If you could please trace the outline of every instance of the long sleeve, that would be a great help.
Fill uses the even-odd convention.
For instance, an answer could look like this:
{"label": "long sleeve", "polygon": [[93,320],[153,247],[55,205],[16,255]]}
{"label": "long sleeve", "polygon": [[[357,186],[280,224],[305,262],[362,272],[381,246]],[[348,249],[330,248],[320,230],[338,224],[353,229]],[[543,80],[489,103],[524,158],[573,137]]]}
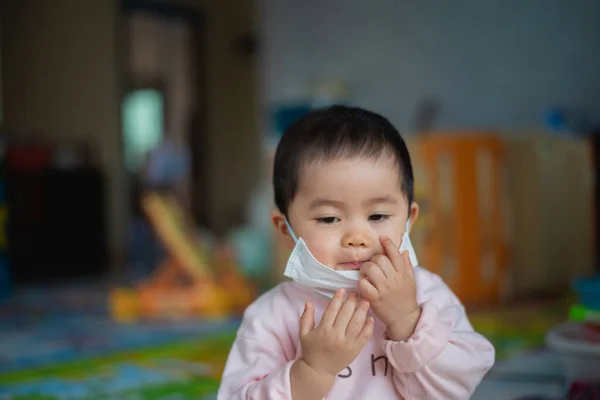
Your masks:
{"label": "long sleeve", "polygon": [[427,272],[421,272],[422,284],[418,299],[422,309],[421,317],[412,336],[405,342],[382,341],[383,348],[394,370],[394,384],[397,390],[406,400],[419,399],[448,399],[457,400],[468,399],[489,369],[494,365],[495,351],[491,343],[475,331],[468,320],[463,306],[453,293],[437,276]]}
{"label": "long sleeve", "polygon": [[290,369],[300,350],[297,338],[299,314],[303,304],[296,305],[290,299],[294,298],[293,288],[289,285],[282,284],[260,297],[245,311],[243,320],[229,354],[222,378],[217,400],[291,400]]}
{"label": "long sleeve", "polygon": [[218,396],[218,400],[268,400],[272,399],[291,400],[290,369],[293,362],[285,359],[281,350],[277,347],[277,341],[273,341],[269,347],[254,339],[238,336],[233,344],[222,379]]}

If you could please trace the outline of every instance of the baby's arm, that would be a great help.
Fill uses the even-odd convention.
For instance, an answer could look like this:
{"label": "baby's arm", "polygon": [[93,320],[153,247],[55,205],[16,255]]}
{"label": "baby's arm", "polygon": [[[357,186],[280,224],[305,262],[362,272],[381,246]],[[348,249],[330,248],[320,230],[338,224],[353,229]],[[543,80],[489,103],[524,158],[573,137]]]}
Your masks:
{"label": "baby's arm", "polygon": [[218,400],[269,400],[273,399],[286,400],[292,400],[292,386],[294,390],[294,398],[305,399],[322,399],[331,386],[331,382],[319,382],[326,376],[317,374],[300,361],[289,360],[285,358],[283,349],[279,345],[279,341],[274,337],[267,345],[256,339],[238,336],[235,341],[229,356],[220,386]]}
{"label": "baby's arm", "polygon": [[284,285],[280,285],[264,294],[246,309],[243,320],[229,354],[222,378],[218,394],[218,400],[243,400],[291,399],[290,386],[290,372],[298,351],[298,317]]}
{"label": "baby's arm", "polygon": [[293,361],[286,358],[285,354],[278,341],[274,338],[265,342],[257,339],[238,335],[231,349],[223,375],[218,395],[219,400],[249,399],[258,400],[279,398],[284,399],[292,398],[289,391],[290,385],[289,377]]}
{"label": "baby's arm", "polygon": [[421,317],[411,338],[404,342],[383,341],[383,347],[394,370],[394,384],[404,399],[468,399],[489,369],[493,366],[495,357],[494,347],[482,336],[473,329],[460,302],[440,278],[422,269],[418,274],[419,300],[422,310]]}

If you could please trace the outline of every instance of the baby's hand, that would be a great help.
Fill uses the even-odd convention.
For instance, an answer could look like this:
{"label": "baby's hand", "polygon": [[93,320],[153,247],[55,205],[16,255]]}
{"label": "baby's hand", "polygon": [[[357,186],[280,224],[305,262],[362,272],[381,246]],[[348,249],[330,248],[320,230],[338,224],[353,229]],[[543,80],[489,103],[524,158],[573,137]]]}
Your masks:
{"label": "baby's hand", "polygon": [[363,299],[357,307],[357,295],[352,292],[344,302],[344,290],[339,288],[326,309],[318,326],[315,329],[314,309],[311,303],[307,302],[300,320],[300,336],[302,348],[302,360],[317,373],[335,377],[353,361],[364,347],[372,335],[374,324],[373,317],[367,318],[369,303]]}
{"label": "baby's hand", "polygon": [[359,281],[359,289],[362,296],[371,303],[371,308],[387,327],[388,336],[395,341],[403,341],[408,339],[412,334],[420,316],[420,311],[416,298],[416,286],[413,269],[407,252],[401,254],[397,246],[388,237],[382,237],[381,241],[386,255],[376,255],[361,267],[361,272],[363,276]]}

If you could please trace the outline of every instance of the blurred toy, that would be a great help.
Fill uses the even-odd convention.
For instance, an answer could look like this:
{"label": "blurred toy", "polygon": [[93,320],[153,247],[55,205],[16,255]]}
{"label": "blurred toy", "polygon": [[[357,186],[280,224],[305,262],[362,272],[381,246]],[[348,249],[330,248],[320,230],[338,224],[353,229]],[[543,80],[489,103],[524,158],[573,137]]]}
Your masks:
{"label": "blurred toy", "polygon": [[591,309],[580,305],[573,305],[570,310],[569,317],[572,321],[593,323],[600,326],[600,310]]}
{"label": "blurred toy", "polygon": [[570,321],[558,325],[552,328],[546,335],[546,343],[551,350],[562,356],[564,365],[565,379],[567,384],[571,384],[577,382],[600,384],[600,333],[589,331],[585,324]]}
{"label": "blurred toy", "polygon": [[582,382],[575,382],[570,385],[566,400],[581,400],[585,399],[588,400],[600,400],[600,384],[593,384]]}
{"label": "blurred toy", "polygon": [[592,277],[586,278],[580,278],[574,281],[574,288],[579,296],[580,300],[584,307],[591,309],[600,311],[600,274]]}
{"label": "blurred toy", "polygon": [[166,248],[168,256],[149,279],[132,289],[116,288],[110,294],[110,310],[116,320],[126,322],[146,317],[159,318],[185,318],[189,317],[224,318],[240,312],[254,299],[254,289],[241,273],[230,250],[224,247],[215,252],[215,256],[211,258],[207,244],[196,243],[196,236],[186,221],[186,217],[174,198],[149,192],[142,198],[142,207],[155,232]]}
{"label": "blurred toy", "polygon": [[600,344],[600,274],[590,278],[580,278],[576,280],[573,285],[579,299],[579,303],[572,305],[569,314],[569,318],[572,322],[581,323],[584,327],[582,331],[585,337],[589,340],[593,340]]}

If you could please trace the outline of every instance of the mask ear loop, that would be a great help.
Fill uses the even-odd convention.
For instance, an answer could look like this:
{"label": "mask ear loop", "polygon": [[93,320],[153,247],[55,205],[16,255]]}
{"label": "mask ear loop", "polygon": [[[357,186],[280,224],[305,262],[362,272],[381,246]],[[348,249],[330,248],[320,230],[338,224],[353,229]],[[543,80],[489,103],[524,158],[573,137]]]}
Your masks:
{"label": "mask ear loop", "polygon": [[289,232],[291,236],[294,241],[295,242],[299,241],[298,240],[291,227],[286,217],[284,220],[287,227],[288,231]]}

